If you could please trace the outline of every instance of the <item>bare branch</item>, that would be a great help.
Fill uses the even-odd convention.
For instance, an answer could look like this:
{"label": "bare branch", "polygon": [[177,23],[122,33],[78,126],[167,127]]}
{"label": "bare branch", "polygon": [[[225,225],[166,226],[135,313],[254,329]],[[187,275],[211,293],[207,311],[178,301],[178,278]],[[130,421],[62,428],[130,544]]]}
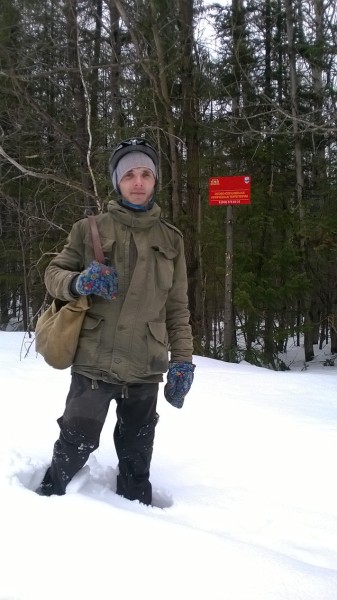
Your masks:
{"label": "bare branch", "polygon": [[50,180],[58,183],[75,191],[79,192],[97,200],[98,196],[83,188],[79,183],[70,181],[62,178],[57,175],[53,173],[43,173],[35,171],[28,169],[19,163],[12,157],[7,154],[2,146],[0,146],[0,155],[8,162],[18,169],[23,175],[32,177],[43,180]]}
{"label": "bare branch", "polygon": [[88,169],[92,183],[94,194],[97,199],[96,203],[98,211],[101,212],[102,208],[98,199],[97,185],[92,168],[91,163],[92,142],[91,121],[91,105],[88,90],[83,74],[81,59],[79,50],[78,27],[76,25],[76,48],[77,58],[79,69],[80,78],[82,83],[84,96],[86,116],[86,125],[88,136],[88,146],[86,156],[86,158]]}

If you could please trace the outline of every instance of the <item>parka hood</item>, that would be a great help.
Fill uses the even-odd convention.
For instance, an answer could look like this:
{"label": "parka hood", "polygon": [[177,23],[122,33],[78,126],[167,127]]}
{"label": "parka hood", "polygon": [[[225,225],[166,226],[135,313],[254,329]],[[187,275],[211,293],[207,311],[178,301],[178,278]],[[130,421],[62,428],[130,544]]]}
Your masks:
{"label": "parka hood", "polygon": [[140,212],[131,211],[121,205],[116,200],[111,200],[108,204],[108,211],[115,220],[124,225],[137,229],[145,229],[149,228],[158,221],[161,215],[161,208],[155,203],[150,211]]}

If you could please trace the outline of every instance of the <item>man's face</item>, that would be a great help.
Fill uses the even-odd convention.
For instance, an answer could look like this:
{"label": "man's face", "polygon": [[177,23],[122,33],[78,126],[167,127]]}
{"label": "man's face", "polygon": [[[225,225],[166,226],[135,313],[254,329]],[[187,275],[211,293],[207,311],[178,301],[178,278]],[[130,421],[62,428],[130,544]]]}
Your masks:
{"label": "man's face", "polygon": [[155,179],[151,170],[143,167],[137,167],[126,172],[119,183],[119,187],[123,198],[124,199],[138,206],[145,206],[153,196],[155,184]]}

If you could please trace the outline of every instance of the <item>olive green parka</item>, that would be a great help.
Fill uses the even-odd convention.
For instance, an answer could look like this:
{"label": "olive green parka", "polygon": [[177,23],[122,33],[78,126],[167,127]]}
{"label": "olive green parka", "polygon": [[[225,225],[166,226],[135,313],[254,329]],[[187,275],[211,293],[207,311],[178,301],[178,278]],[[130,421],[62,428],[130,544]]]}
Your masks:
{"label": "olive green parka", "polygon": [[[168,370],[168,350],[171,354],[171,361],[191,362],[193,349],[187,297],[187,280],[182,233],[161,218],[159,206],[155,203],[151,210],[144,212],[131,211],[112,200],[108,205],[108,211],[96,217],[97,224],[104,254],[118,273],[118,291],[116,300],[107,300],[95,295],[90,296],[91,305],[86,314],[72,368],[73,371],[89,377],[115,383],[162,382],[162,374]],[[74,224],[65,247],[51,262],[45,271],[45,282],[47,289],[52,296],[61,300],[73,300],[70,288],[71,281],[95,259],[88,219],[82,219]]]}

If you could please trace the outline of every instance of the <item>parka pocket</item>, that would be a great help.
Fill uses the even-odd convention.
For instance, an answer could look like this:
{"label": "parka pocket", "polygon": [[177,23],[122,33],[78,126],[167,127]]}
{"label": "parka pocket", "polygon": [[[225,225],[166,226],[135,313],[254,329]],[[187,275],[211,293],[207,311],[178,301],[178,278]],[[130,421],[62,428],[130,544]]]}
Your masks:
{"label": "parka pocket", "polygon": [[154,253],[156,264],[156,283],[160,289],[168,291],[172,287],[174,270],[174,259],[177,255],[177,251],[174,247],[151,246]]}
{"label": "parka pocket", "polygon": [[94,315],[86,315],[81,331],[77,353],[75,359],[76,363],[81,364],[89,364],[93,367],[97,366],[99,357],[100,346],[103,328],[103,317]]}
{"label": "parka pocket", "polygon": [[148,342],[148,370],[149,374],[160,374],[166,372],[168,368],[168,335],[165,322],[148,322],[148,336],[147,334]]}

